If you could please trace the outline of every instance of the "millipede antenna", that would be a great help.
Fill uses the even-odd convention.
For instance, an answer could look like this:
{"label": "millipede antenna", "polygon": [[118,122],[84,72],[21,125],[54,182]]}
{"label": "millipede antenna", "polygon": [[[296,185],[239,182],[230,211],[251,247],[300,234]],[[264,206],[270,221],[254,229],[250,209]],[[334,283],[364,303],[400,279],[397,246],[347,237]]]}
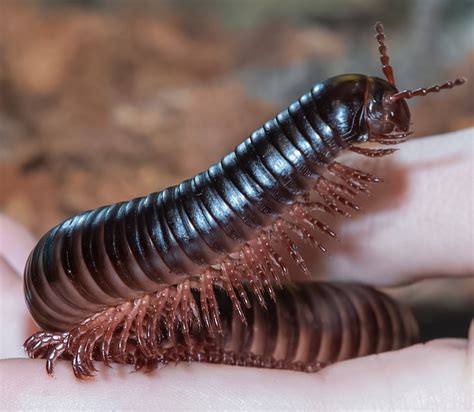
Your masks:
{"label": "millipede antenna", "polygon": [[384,29],[382,23],[377,22],[374,27],[376,34],[376,38],[379,45],[378,49],[380,56],[380,60],[382,64],[383,72],[387,80],[391,85],[395,86],[395,82],[393,70],[392,66],[390,64],[390,58],[387,52],[387,47],[385,44],[385,36]]}
{"label": "millipede antenna", "polygon": [[444,89],[450,89],[456,86],[462,85],[466,82],[466,78],[458,78],[453,81],[448,81],[440,85],[436,85],[426,88],[420,88],[413,90],[405,90],[397,93],[390,97],[390,101],[395,101],[401,99],[409,99],[415,97],[421,96],[425,96],[431,93],[437,93]]}

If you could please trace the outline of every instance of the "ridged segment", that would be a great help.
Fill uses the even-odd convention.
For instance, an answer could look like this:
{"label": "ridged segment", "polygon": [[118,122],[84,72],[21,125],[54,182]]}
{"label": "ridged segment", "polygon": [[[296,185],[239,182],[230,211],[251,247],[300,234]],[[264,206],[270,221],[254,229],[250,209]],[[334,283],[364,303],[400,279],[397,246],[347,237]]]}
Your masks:
{"label": "ridged segment", "polygon": [[[202,303],[209,297],[209,290],[173,286],[133,301],[127,301],[116,307],[109,307],[67,332],[37,332],[26,341],[24,346],[30,357],[47,359],[46,367],[49,374],[53,374],[54,362],[60,358],[71,358],[74,374],[81,379],[93,375],[93,359],[107,364],[111,361],[131,364],[137,369],[151,370],[162,363],[185,361],[198,361],[314,372],[329,364],[347,359],[401,348],[417,342],[418,330],[415,319],[408,309],[399,305],[386,295],[370,287],[348,284],[307,283],[295,285],[286,284],[276,292],[276,301],[268,295],[263,297],[265,309],[253,293],[242,317],[227,291],[218,286],[213,287],[213,300],[218,310],[215,314],[220,333],[216,335],[214,328],[201,324],[210,309]],[[188,307],[177,317],[168,317],[183,301],[193,304],[193,311]],[[196,321],[189,324],[190,315]],[[252,288],[246,284],[247,293]]]}
{"label": "ridged segment", "polygon": [[[398,349],[415,343],[419,337],[415,319],[410,311],[397,303],[387,295],[372,288],[353,284],[307,283],[300,283],[277,290],[277,302],[276,306],[267,296],[268,310],[263,309],[253,297],[251,308],[246,311],[247,327],[243,327],[236,314],[223,318],[226,331],[224,351],[235,352],[242,354],[250,353],[263,358],[269,358],[290,364],[300,362],[309,365],[319,362],[325,364],[375,353]],[[218,294],[218,301],[223,313],[232,310],[224,294]]]}
{"label": "ridged segment", "polygon": [[86,212],[67,220],[44,236],[30,257],[25,274],[25,290],[30,310],[40,326],[52,330],[66,329],[104,307],[134,298],[169,285],[177,284],[193,275],[201,274],[205,268],[222,262],[223,257],[241,249],[244,243],[255,239],[264,228],[268,227],[302,195],[308,192],[329,162],[345,147],[335,123],[325,113],[324,104],[328,85],[314,89],[252,134],[232,152],[207,170],[178,185],[147,196]]}

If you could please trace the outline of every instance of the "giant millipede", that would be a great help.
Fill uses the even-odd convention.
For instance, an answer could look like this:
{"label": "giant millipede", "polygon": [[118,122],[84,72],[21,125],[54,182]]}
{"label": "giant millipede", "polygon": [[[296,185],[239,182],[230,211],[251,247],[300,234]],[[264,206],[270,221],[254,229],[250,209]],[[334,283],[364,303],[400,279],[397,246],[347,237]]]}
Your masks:
{"label": "giant millipede", "polygon": [[349,217],[349,209],[360,210],[353,198],[360,193],[368,193],[372,184],[380,181],[378,177],[339,163],[336,158],[346,150],[371,157],[379,157],[395,152],[393,148],[367,147],[362,143],[399,144],[410,136],[410,113],[405,100],[462,84],[462,78],[429,88],[398,91],[384,41],[383,26],[378,22],[375,27],[385,79],[358,74],[345,74],[317,83],[309,92],[254,132],[232,152],[205,171],[177,185],[147,196],[84,212],[66,220],[45,234],[30,255],[25,270],[25,295],[30,312],[43,331],[35,333],[23,344],[30,357],[47,359],[47,373],[52,374],[55,361],[60,358],[71,359],[75,375],[81,379],[94,374],[94,361],[127,363],[146,371],[171,361],[187,360],[312,371],[334,361],[407,346],[416,339],[416,324],[411,314],[375,289],[355,285],[289,284],[288,256],[307,275],[309,270],[297,246],[298,241],[308,243],[324,253],[326,249],[319,236],[337,237],[319,215],[336,213]]}

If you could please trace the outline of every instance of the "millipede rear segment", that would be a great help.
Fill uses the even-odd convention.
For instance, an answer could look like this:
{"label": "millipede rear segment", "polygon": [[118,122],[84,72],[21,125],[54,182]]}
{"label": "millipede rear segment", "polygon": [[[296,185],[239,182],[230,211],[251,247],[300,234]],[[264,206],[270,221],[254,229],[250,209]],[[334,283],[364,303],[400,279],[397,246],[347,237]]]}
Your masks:
{"label": "millipede rear segment", "polygon": [[[264,293],[265,309],[250,292],[250,307],[244,309],[243,318],[235,311],[226,291],[219,287],[214,287],[218,316],[216,320],[222,333],[217,335],[201,324],[206,315],[200,302],[202,297],[200,290],[191,288],[187,297],[188,310],[175,317],[174,296],[180,292],[174,287],[138,300],[129,305],[125,303],[115,308],[106,310],[69,332],[61,333],[40,332],[25,343],[29,356],[48,358],[48,370],[51,374],[55,358],[71,359],[74,372],[78,378],[90,377],[95,370],[93,361],[126,363],[133,365],[135,369],[149,371],[160,365],[171,362],[194,361],[314,372],[329,364],[347,359],[401,348],[417,342],[418,328],[412,313],[386,295],[372,288],[353,284],[301,283],[287,284],[276,290],[276,301]],[[110,329],[99,317],[110,317],[114,326]],[[191,325],[182,317],[189,313],[196,319]]]}
{"label": "millipede rear segment", "polygon": [[[92,369],[92,358],[126,362],[124,352],[135,329],[142,363],[156,362],[156,334],[162,325],[149,319],[160,318],[170,333],[178,323],[185,343],[177,353],[188,353],[197,326],[222,351],[223,322],[229,309],[220,308],[215,292],[219,288],[230,302],[233,317],[236,313],[244,324],[248,321],[246,314],[257,301],[269,316],[276,316],[282,300],[281,284],[289,281],[287,261],[291,259],[309,277],[310,272],[298,248],[298,243],[305,242],[325,254],[324,237],[337,238],[336,234],[325,222],[325,215],[336,214],[348,217],[359,210],[355,197],[371,191],[371,185],[381,181],[375,176],[341,164],[337,159],[341,153],[348,151],[370,157],[379,157],[393,153],[395,149],[376,146],[399,144],[410,136],[410,113],[406,100],[463,84],[461,79],[428,88],[400,91],[396,88],[393,70],[390,65],[381,24],[375,27],[385,79],[359,74],[345,74],[318,83],[307,93],[257,130],[220,161],[205,171],[177,185],[143,197],[85,212],[68,219],[46,233],[30,255],[25,271],[25,295],[30,312],[43,331],[34,335],[24,344],[31,356],[47,358],[48,372],[57,358],[70,355],[76,363],[75,370],[79,376],[87,376]],[[202,346],[199,355],[204,360],[209,346]],[[334,307],[334,322],[342,321],[336,316],[342,308]],[[199,292],[199,302],[194,301],[192,289]],[[101,342],[101,356],[97,355],[97,342]],[[323,362],[336,360],[330,357]]]}

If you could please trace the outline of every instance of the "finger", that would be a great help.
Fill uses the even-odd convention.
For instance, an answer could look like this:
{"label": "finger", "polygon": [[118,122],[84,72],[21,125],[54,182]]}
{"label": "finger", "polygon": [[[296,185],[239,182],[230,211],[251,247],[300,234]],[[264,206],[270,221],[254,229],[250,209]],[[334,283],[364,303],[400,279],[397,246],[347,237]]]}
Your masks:
{"label": "finger", "polygon": [[33,248],[36,242],[33,236],[22,226],[4,215],[0,214],[0,254],[9,264],[13,268],[17,274],[22,275],[27,258],[30,252]]}
{"label": "finger", "polygon": [[32,333],[35,328],[33,321],[25,305],[23,290],[22,274],[28,255],[34,246],[35,241],[31,234],[24,228],[4,215],[0,215],[0,359],[14,357],[26,357],[22,347],[25,337]]}
{"label": "finger", "polygon": [[474,222],[474,129],[406,142],[398,153],[376,161],[359,157],[357,166],[385,179],[371,198],[365,199],[363,206],[366,213],[344,221],[337,230],[341,238],[340,244],[331,245],[331,259],[323,258],[314,265],[313,272],[326,279],[347,279],[375,284],[397,284],[431,276],[448,275],[458,276],[471,275],[474,270],[474,240],[472,229]]}
{"label": "finger", "polygon": [[103,370],[92,381],[82,382],[75,379],[69,367],[63,362],[58,363],[55,378],[46,377],[42,361],[11,360],[2,362],[0,374],[3,384],[3,401],[6,409],[24,409],[33,406],[40,409],[114,409],[211,410],[336,410],[340,409],[361,410],[393,408],[401,410],[407,409],[442,410],[467,408],[469,404],[469,374],[466,340],[441,340],[394,352],[343,362],[328,368],[317,374],[310,374],[259,369],[196,364],[190,365],[169,366],[151,374],[130,373],[126,366]]}
{"label": "finger", "polygon": [[24,357],[26,356],[22,348],[22,345],[25,338],[31,331],[31,318],[25,305],[24,300],[21,277],[13,269],[7,261],[0,256],[0,359],[14,357]]}

